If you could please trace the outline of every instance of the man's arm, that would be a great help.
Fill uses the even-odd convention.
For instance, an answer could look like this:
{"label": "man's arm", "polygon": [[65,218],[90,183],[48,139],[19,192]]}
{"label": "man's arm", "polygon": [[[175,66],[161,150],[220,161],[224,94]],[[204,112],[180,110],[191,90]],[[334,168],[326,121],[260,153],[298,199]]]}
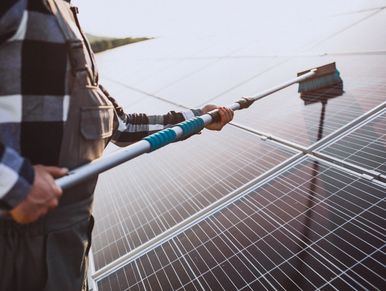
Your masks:
{"label": "man's arm", "polygon": [[117,129],[111,140],[119,146],[125,146],[138,141],[145,137],[163,129],[168,128],[174,125],[197,116],[199,116],[215,109],[219,109],[220,117],[220,121],[205,127],[211,130],[221,130],[225,124],[232,120],[233,116],[233,111],[223,107],[219,107],[215,105],[207,105],[200,109],[193,109],[182,112],[171,111],[163,115],[151,115],[134,113],[136,114],[126,114],[113,97],[101,86],[100,86],[105,95],[106,95],[113,104],[117,113],[118,125]]}
{"label": "man's arm", "polygon": [[4,42],[15,34],[20,24],[22,17],[27,5],[28,0],[1,0],[0,3],[0,44]]}
{"label": "man's arm", "polygon": [[35,177],[31,190],[23,200],[14,208],[10,212],[13,219],[19,223],[31,223],[47,213],[49,209],[57,207],[59,202],[59,199],[63,193],[62,189],[57,186],[54,179],[56,177],[60,177],[66,174],[69,170],[62,168],[39,165],[34,165]]}
{"label": "man's arm", "polygon": [[113,136],[112,141],[119,146],[125,146],[138,141],[142,139],[147,136],[176,124],[197,116],[201,115],[201,110],[188,110],[190,111],[179,112],[171,111],[166,114],[162,115],[149,115],[142,113],[126,114],[119,116],[118,120],[119,124],[118,128]]}
{"label": "man's arm", "polygon": [[[34,171],[32,166],[29,161],[21,157],[14,149],[4,146],[0,141],[0,211],[4,211],[12,209],[24,199],[30,190],[31,190],[34,178]],[[20,24],[25,8],[27,4],[27,0],[0,0],[0,44],[8,39],[15,34]]]}
{"label": "man's arm", "polygon": [[32,166],[28,160],[20,156],[15,150],[0,143],[0,215],[11,215],[13,219],[20,223],[29,223],[34,221],[46,213],[51,208],[58,206],[58,200],[62,194],[62,190],[55,184],[54,177],[60,177],[66,174],[68,170],[60,168],[38,165]]}
{"label": "man's arm", "polygon": [[0,211],[7,211],[13,208],[23,200],[31,190],[35,176],[33,167],[28,160],[21,157],[16,151],[9,147],[6,147],[0,142]]}

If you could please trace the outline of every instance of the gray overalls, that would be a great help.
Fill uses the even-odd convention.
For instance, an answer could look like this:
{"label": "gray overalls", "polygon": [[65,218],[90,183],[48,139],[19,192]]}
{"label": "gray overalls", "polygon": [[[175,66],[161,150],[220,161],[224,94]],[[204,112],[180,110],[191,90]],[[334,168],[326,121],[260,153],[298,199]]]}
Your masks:
{"label": "gray overalls", "polygon": [[[0,287],[0,291],[43,290],[87,290],[87,278],[86,274],[88,263],[87,257],[91,241],[91,233],[93,225],[93,219],[91,213],[93,194],[97,177],[89,181],[64,192],[58,208],[36,222],[28,225],[19,225],[11,220],[0,220],[0,252],[1,260],[5,265],[0,268],[3,272]],[[55,15],[68,44],[71,64],[72,76],[68,82],[70,89],[70,104],[67,120],[64,126],[64,136],[61,148],[59,166],[67,167],[71,169],[99,157],[112,134],[115,126],[114,119],[114,107],[98,86],[97,76],[92,54],[88,46],[84,44],[84,38],[80,31],[75,8],[71,8],[68,3],[60,0],[48,0],[47,4]]]}

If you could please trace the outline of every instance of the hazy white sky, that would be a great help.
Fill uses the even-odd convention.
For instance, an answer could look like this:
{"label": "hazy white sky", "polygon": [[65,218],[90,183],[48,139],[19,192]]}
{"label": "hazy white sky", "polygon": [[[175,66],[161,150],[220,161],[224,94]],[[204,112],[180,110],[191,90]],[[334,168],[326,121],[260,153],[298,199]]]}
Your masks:
{"label": "hazy white sky", "polygon": [[284,24],[289,21],[294,21],[302,17],[311,17],[315,14],[331,14],[370,8],[386,5],[386,0],[322,0],[318,1],[304,0],[271,0],[267,1],[257,0],[72,0],[72,2],[80,8],[80,15],[81,21],[86,31],[97,35],[120,36],[157,36],[200,35],[210,35],[222,33],[232,34],[251,29],[256,25],[264,26],[268,29],[278,23]]}

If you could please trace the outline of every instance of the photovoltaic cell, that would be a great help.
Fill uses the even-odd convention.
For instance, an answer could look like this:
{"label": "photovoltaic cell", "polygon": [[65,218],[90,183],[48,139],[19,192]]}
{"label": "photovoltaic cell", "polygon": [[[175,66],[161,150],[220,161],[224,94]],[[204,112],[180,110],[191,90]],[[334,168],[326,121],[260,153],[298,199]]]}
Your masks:
{"label": "photovoltaic cell", "polygon": [[185,141],[181,144],[171,145],[149,155],[143,156],[101,175],[96,191],[95,213],[97,222],[93,234],[94,239],[93,250],[96,270],[100,268],[132,250],[206,207],[221,198],[271,169],[295,154],[296,152],[271,142],[265,142],[256,136],[228,127],[223,130],[221,134],[206,132],[202,135]]}
{"label": "photovoltaic cell", "polygon": [[382,113],[370,121],[362,125],[358,128],[339,139],[321,150],[321,152],[342,160],[361,166],[368,169],[376,171],[386,176],[386,111],[383,111]]}
{"label": "photovoltaic cell", "polygon": [[238,200],[131,262],[120,270],[99,281],[98,290],[260,290],[361,289],[382,289],[385,285],[386,238],[384,220],[386,216],[385,185],[380,183],[374,183],[324,163],[310,159],[306,159],[258,187]]}

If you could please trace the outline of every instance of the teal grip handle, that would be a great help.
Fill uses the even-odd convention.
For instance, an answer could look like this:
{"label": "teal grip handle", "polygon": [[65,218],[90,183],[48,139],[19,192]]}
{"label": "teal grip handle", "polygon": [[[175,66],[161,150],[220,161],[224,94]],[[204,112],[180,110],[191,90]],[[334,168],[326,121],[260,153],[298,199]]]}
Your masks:
{"label": "teal grip handle", "polygon": [[169,128],[158,132],[144,138],[144,140],[148,141],[150,143],[151,147],[151,151],[157,150],[158,149],[166,145],[175,141],[176,139],[176,135],[175,131]]}
{"label": "teal grip handle", "polygon": [[190,120],[186,121],[185,121],[177,125],[178,126],[183,130],[183,133],[182,138],[186,138],[192,135],[201,131],[204,127],[205,126],[204,121],[203,119],[199,117],[196,117]]}

